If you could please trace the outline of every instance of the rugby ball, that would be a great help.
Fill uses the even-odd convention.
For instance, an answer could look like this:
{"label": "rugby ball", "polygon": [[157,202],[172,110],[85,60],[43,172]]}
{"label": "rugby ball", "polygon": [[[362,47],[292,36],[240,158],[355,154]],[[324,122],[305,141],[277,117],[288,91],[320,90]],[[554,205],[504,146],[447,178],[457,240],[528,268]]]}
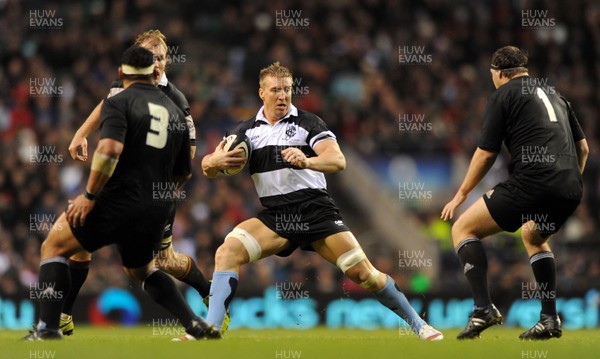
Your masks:
{"label": "rugby ball", "polygon": [[245,167],[248,163],[251,153],[251,143],[249,139],[246,135],[242,133],[233,134],[226,137],[226,142],[223,149],[227,152],[238,149],[242,149],[244,151],[237,157],[242,157],[246,159],[246,165],[235,168],[231,168],[220,171],[225,175],[230,176],[240,173]]}

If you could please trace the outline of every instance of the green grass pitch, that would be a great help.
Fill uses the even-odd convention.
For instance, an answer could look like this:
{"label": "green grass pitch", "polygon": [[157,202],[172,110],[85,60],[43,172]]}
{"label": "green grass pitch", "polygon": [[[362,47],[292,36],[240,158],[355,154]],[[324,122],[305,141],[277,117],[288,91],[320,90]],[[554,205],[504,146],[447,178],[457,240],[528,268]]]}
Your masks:
{"label": "green grass pitch", "polygon": [[522,342],[517,339],[521,329],[492,328],[484,332],[481,339],[466,342],[455,340],[458,330],[444,331],[445,339],[439,342],[427,342],[418,340],[416,336],[393,330],[337,330],[321,328],[309,330],[233,330],[228,332],[225,339],[219,341],[169,342],[173,335],[166,330],[156,334],[150,326],[129,328],[119,327],[90,327],[76,326],[75,335],[58,342],[26,342],[18,341],[27,331],[0,331],[0,358],[13,359],[79,359],[160,358],[177,359],[192,358],[196,359],[215,358],[271,359],[356,358],[366,359],[393,358],[436,358],[529,359],[550,358],[585,359],[600,358],[600,330],[565,331],[562,339],[539,342]]}

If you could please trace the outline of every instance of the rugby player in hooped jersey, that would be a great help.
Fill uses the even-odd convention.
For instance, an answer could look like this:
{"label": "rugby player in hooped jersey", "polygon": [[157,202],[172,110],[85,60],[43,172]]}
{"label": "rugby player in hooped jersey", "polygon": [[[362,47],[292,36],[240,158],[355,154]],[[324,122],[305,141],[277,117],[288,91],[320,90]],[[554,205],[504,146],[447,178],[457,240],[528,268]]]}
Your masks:
{"label": "rugby player in hooped jersey", "polygon": [[582,174],[589,150],[582,130],[568,101],[551,88],[538,86],[540,82],[530,78],[526,67],[528,60],[526,52],[514,46],[505,46],[493,53],[490,70],[496,90],[491,96],[486,107],[481,137],[464,180],[454,198],[444,207],[441,216],[444,220],[452,219],[457,209],[465,200],[470,191],[478,184],[492,166],[503,142],[510,153],[509,179],[499,184],[480,198],[460,216],[451,229],[455,247],[472,290],[475,308],[465,329],[458,335],[458,339],[476,339],[484,329],[502,322],[503,318],[492,302],[487,284],[487,258],[480,240],[487,236],[503,231],[513,232],[522,227],[522,240],[529,256],[538,291],[537,295],[542,299],[540,319],[534,326],[520,335],[522,340],[541,340],[560,337],[562,333],[561,321],[556,310],[556,278],[554,256],[547,242],[550,236],[558,231],[579,204],[582,196]]}
{"label": "rugby player in hooped jersey", "polygon": [[[325,259],[340,268],[347,277],[372,293],[380,302],[406,321],[417,335],[423,340],[442,340],[443,335],[424,321],[412,308],[404,295],[397,287],[392,278],[373,267],[355,238],[343,221],[338,209],[327,191],[324,173],[332,173],[343,170],[346,165],[345,158],[338,145],[335,136],[318,116],[299,109],[291,104],[293,78],[290,70],[276,62],[260,71],[258,92],[263,104],[256,116],[239,124],[233,133],[244,133],[251,141],[253,150],[248,166],[262,205],[267,208],[254,217],[239,224],[226,237],[215,256],[215,270],[211,287],[207,322],[217,329],[221,327],[228,306],[235,293],[240,266],[276,254],[282,256],[290,255],[297,248],[315,251]],[[224,151],[225,141],[221,141],[213,153],[206,155],[202,161],[203,173],[210,178],[215,178],[222,170],[242,166],[245,159],[236,157],[241,150]],[[290,225],[291,218],[300,225]]]}

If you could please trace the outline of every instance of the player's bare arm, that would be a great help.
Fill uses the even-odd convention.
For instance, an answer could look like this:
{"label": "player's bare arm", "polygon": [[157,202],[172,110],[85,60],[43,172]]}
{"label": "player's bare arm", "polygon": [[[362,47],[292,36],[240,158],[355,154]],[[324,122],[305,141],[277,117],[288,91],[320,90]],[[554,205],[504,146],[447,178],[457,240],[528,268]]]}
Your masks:
{"label": "player's bare arm", "polygon": [[453,199],[446,204],[442,212],[441,217],[444,220],[448,220],[453,218],[457,209],[465,200],[467,196],[472,190],[483,178],[492,166],[497,156],[497,153],[478,148],[477,148],[473,156],[463,182]]}
{"label": "player's bare arm", "polygon": [[123,143],[109,138],[100,139],[92,161],[90,173],[86,187],[85,194],[78,196],[72,200],[66,212],[67,220],[72,227],[84,226],[85,219],[94,206],[95,202],[95,197],[102,189],[111,177],[118,162],[119,157],[123,150]]}
{"label": "player's bare arm", "polygon": [[292,147],[282,150],[283,159],[295,166],[305,169],[305,168],[325,173],[333,173],[344,170],[346,166],[346,161],[344,156],[339,147],[338,143],[334,140],[327,139],[329,140],[324,140],[315,145],[314,149],[317,156],[309,158],[298,148]]}
{"label": "player's bare arm", "polygon": [[[82,161],[86,161],[88,156],[87,151],[87,136],[94,131],[99,128],[100,124],[100,116],[103,100],[102,100],[93,110],[85,121],[76,132],[68,148],[69,152],[71,156],[74,160]],[[81,149],[81,154],[79,153],[79,149]]]}
{"label": "player's bare arm", "polygon": [[224,148],[226,141],[224,138],[217,146],[214,152],[204,156],[202,160],[202,169],[205,176],[209,178],[216,178],[222,170],[239,167],[244,165],[246,160],[242,157],[237,157],[244,152],[240,149],[229,151],[225,151]]}
{"label": "player's bare arm", "polygon": [[578,155],[580,171],[581,171],[582,175],[586,164],[589,153],[589,148],[586,139],[583,139],[575,143],[576,150]]}

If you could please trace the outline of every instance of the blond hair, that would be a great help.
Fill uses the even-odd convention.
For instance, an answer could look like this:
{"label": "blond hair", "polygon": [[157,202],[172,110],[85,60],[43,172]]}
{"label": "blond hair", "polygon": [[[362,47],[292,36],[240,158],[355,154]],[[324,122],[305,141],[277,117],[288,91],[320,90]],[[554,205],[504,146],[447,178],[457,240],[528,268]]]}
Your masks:
{"label": "blond hair", "polygon": [[166,41],[166,36],[159,30],[148,30],[137,36],[135,41],[135,45],[141,45],[147,43],[152,46],[156,46],[158,45],[163,47],[167,56],[167,64],[171,63],[170,62],[170,58],[168,55],[168,47]]}
{"label": "blond hair", "polygon": [[292,72],[286,67],[281,65],[278,60],[267,67],[261,70],[259,76],[259,84],[262,88],[264,79],[268,76],[279,78],[293,78]]}

